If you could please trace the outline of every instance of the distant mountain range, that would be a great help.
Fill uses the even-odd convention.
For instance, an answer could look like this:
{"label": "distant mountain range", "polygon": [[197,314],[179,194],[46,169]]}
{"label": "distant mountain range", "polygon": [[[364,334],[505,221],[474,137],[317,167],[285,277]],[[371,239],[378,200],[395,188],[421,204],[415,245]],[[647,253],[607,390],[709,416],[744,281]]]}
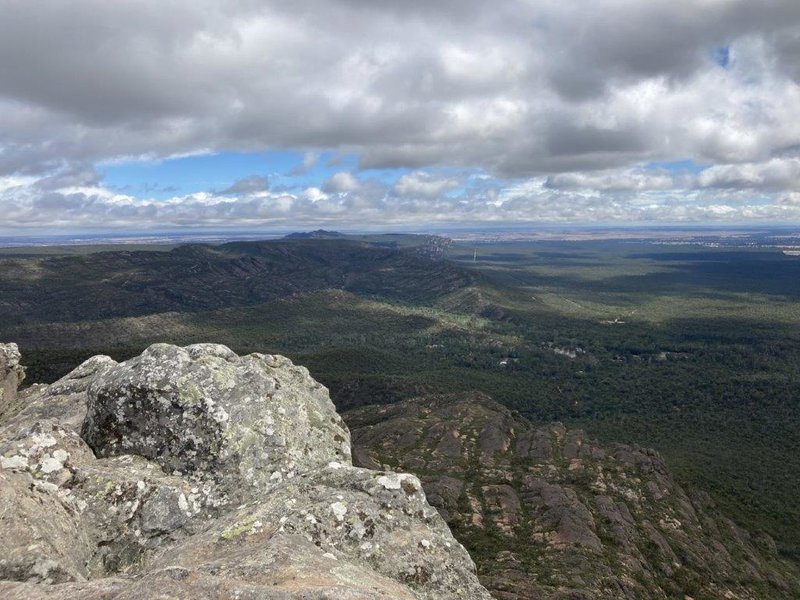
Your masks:
{"label": "distant mountain range", "polygon": [[297,232],[286,235],[283,239],[339,239],[347,237],[346,234],[334,231],[329,231],[321,229],[309,232]]}
{"label": "distant mountain range", "polygon": [[166,251],[133,251],[119,250],[67,256],[9,256],[0,260],[0,311],[18,324],[26,322],[91,320],[110,317],[137,316],[172,311],[193,311],[250,305],[323,289],[338,289],[399,299],[429,300],[472,283],[474,275],[449,263],[431,260],[448,242],[432,236],[377,236],[366,238],[309,239],[301,235],[290,239],[256,242],[232,242],[216,246],[196,244],[185,245]]}

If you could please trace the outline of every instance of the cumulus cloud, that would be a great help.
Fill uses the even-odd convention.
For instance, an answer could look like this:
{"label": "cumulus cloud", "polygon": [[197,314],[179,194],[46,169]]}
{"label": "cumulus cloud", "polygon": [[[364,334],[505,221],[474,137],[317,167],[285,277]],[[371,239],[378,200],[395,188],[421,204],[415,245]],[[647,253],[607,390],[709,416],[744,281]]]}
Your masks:
{"label": "cumulus cloud", "polygon": [[353,174],[348,172],[338,172],[332,176],[324,183],[323,188],[327,193],[338,193],[351,192],[359,188],[359,182]]}
{"label": "cumulus cloud", "polygon": [[558,174],[547,177],[544,184],[547,188],[558,189],[584,189],[604,191],[631,191],[664,190],[671,189],[674,185],[673,177],[665,171],[648,171],[641,169],[626,169],[622,170],[600,171],[585,173],[575,172]]}
{"label": "cumulus cloud", "polygon": [[[636,181],[640,173],[628,174],[635,182],[626,184],[625,172],[606,174],[605,191],[598,192],[592,174],[561,175],[563,187],[557,188],[543,176],[504,185],[492,179],[480,179],[445,194],[432,192],[424,187],[408,187],[398,194],[397,184],[372,180],[362,182],[346,193],[312,186],[294,191],[270,190],[243,192],[234,196],[220,193],[196,193],[163,200],[138,198],[91,186],[43,192],[16,178],[0,178],[0,202],[5,210],[0,232],[17,233],[46,223],[51,227],[96,228],[99,222],[105,228],[155,228],[170,229],[186,227],[282,228],[299,227],[430,227],[464,224],[496,224],[529,222],[545,224],[574,223],[668,223],[782,221],[800,218],[800,192],[777,194],[765,203],[761,194],[748,195],[737,189],[699,189],[697,185],[685,188],[641,189]],[[408,180],[442,185],[442,179],[430,173],[424,178],[418,173]]]}
{"label": "cumulus cloud", "polygon": [[703,171],[698,178],[699,187],[708,188],[737,189],[753,189],[769,191],[800,190],[800,158],[776,158],[760,163],[748,163],[724,165],[715,165]]}
{"label": "cumulus cloud", "polygon": [[[4,212],[22,216],[37,198],[67,223],[85,211],[108,212],[112,223],[154,215],[183,222],[178,205],[196,210],[198,223],[248,213],[255,219],[279,207],[313,207],[313,215],[387,214],[403,208],[410,219],[439,212],[468,219],[557,218],[538,201],[562,202],[559,218],[644,218],[728,218],[734,190],[774,192],[772,207],[787,207],[777,200],[797,187],[796,159],[787,158],[800,144],[800,3],[783,0],[562,0],[487,2],[482,0],[381,2],[362,0],[176,0],[166,3],[43,0],[5,3],[0,28],[0,176],[29,181],[0,196]],[[267,181],[249,177],[205,198],[185,196],[163,204],[143,198],[119,197],[104,189],[95,167],[100,162],[158,158],[201,152],[278,150],[301,150],[305,159],[288,174],[303,177],[314,170],[321,150],[358,155],[360,168],[414,168],[383,189],[344,171],[317,183],[316,192],[269,193]],[[713,165],[692,183],[640,167],[645,163],[682,159]],[[439,175],[434,167],[459,167],[493,175],[496,185],[455,195],[464,181]],[[746,211],[740,193],[733,217],[768,214],[761,204]],[[643,194],[678,192],[652,206],[641,200]],[[507,191],[526,182],[538,191],[517,197]],[[698,188],[707,191],[705,204],[690,193]]]}
{"label": "cumulus cloud", "polygon": [[433,174],[418,171],[401,176],[392,189],[397,195],[427,198],[434,198],[440,196],[446,192],[454,189],[459,186],[459,181],[454,178],[439,177]]}
{"label": "cumulus cloud", "polygon": [[[55,0],[35,4],[20,2],[6,5],[0,27],[0,89],[5,117],[3,152],[12,168],[22,153],[44,165],[51,159],[87,160],[112,156],[165,155],[199,149],[259,149],[279,147],[352,148],[374,164],[407,165],[417,153],[428,163],[480,165],[513,172],[547,170],[581,156],[586,166],[628,162],[630,153],[682,150],[722,155],[769,153],[777,144],[769,139],[782,125],[769,117],[769,108],[797,117],[800,108],[782,93],[795,87],[792,54],[800,18],[800,4],[776,0],[762,2],[693,0],[636,2],[616,0],[487,3],[478,1],[392,4],[340,0],[285,2],[186,0],[151,5],[130,1],[75,0],[68,10]],[[724,70],[710,58],[712,49],[723,44],[731,47],[732,68]],[[726,128],[755,138],[744,151]],[[763,106],[754,117],[741,102],[744,96]],[[697,127],[722,130],[720,140],[710,140]]]}

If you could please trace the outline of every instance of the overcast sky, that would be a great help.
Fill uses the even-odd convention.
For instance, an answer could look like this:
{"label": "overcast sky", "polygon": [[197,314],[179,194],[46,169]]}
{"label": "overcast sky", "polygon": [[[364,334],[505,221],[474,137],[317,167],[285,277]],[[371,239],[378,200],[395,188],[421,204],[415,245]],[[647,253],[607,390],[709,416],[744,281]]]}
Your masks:
{"label": "overcast sky", "polygon": [[0,234],[63,230],[198,227],[278,228],[433,227],[446,224],[561,223],[609,224],[708,223],[800,223],[800,0],[225,0],[0,0]]}

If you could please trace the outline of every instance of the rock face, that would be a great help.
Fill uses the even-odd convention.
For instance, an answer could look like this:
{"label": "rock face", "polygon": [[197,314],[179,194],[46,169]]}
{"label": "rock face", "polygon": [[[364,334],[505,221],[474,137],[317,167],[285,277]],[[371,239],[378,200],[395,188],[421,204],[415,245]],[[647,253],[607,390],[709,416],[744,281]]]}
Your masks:
{"label": "rock face", "polygon": [[4,414],[10,406],[14,404],[17,394],[17,390],[24,378],[24,368],[20,366],[20,354],[16,344],[10,343],[8,344],[0,344],[0,417]]}
{"label": "rock face", "polygon": [[707,493],[686,493],[673,479],[656,451],[621,445],[602,447],[579,430],[569,430],[561,425],[535,426],[482,394],[428,397],[386,406],[363,407],[343,415],[352,429],[355,463],[374,468],[396,468],[419,473],[428,498],[448,522],[457,538],[467,547],[478,566],[480,578],[496,599],[513,600],[533,598],[596,600],[609,598],[654,599],[668,598],[771,599],[800,597],[800,576],[791,564],[779,560],[768,536],[752,536],[718,513]]}
{"label": "rock face", "polygon": [[181,348],[164,344],[150,346],[142,355],[112,369],[92,384],[88,391],[88,410],[81,432],[82,437],[99,457],[127,454],[138,455],[154,461],[166,472],[185,476],[199,485],[212,484],[215,490],[234,496],[246,496],[264,490],[286,478],[321,467],[332,461],[351,463],[349,432],[333,407],[325,388],[311,379],[306,368],[293,366],[285,357],[256,355],[239,357],[224,346],[204,344]]}
{"label": "rock face", "polygon": [[354,468],[350,460],[350,435],[322,386],[284,357],[254,354],[240,357],[224,346],[202,344],[183,348],[159,344],[121,365],[106,357],[94,357],[54,385],[37,387],[24,398],[26,406],[0,423],[0,598],[350,598],[491,598],[477,580],[474,565],[436,510],[429,505],[420,482],[414,475]]}

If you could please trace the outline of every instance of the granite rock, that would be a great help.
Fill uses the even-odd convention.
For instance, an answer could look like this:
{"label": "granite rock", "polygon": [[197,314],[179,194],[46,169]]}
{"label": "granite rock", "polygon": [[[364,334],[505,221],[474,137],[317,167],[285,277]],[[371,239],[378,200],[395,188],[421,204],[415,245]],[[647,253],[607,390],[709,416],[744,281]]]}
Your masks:
{"label": "granite rock", "polygon": [[0,596],[4,598],[114,599],[175,598],[401,598],[490,599],[478,581],[473,561],[426,498],[422,483],[413,475],[353,467],[348,428],[336,412],[326,389],[284,357],[256,354],[240,357],[224,346],[204,344],[182,348],[158,343],[133,359],[119,364],[107,357],[94,357],[51,386],[38,386],[27,393],[24,407],[0,422],[0,539],[5,549],[0,562]]}

